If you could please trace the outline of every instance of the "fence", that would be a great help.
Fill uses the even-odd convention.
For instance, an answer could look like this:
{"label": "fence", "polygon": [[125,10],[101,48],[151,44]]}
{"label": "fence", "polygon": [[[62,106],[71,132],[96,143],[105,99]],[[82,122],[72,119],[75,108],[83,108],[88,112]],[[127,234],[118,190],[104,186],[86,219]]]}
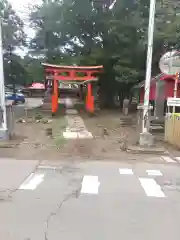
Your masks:
{"label": "fence", "polygon": [[166,115],[165,124],[165,141],[166,141],[171,144],[179,148],[180,148],[180,114],[178,113],[169,113]]}

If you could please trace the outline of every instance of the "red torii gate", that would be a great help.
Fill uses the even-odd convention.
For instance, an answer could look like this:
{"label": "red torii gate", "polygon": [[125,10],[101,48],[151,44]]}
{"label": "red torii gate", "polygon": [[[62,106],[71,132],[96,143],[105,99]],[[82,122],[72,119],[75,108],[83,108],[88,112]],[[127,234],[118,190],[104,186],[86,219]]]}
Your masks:
{"label": "red torii gate", "polygon": [[48,85],[52,85],[52,114],[56,113],[58,109],[58,81],[67,82],[72,82],[81,84],[87,82],[87,90],[86,103],[86,107],[87,111],[92,112],[94,112],[94,95],[93,97],[91,82],[93,81],[97,81],[98,79],[96,75],[102,71],[103,67],[102,65],[98,66],[67,66],[55,65],[46,63],[42,63],[43,67],[44,65],[46,83],[45,84],[45,88],[46,90]]}

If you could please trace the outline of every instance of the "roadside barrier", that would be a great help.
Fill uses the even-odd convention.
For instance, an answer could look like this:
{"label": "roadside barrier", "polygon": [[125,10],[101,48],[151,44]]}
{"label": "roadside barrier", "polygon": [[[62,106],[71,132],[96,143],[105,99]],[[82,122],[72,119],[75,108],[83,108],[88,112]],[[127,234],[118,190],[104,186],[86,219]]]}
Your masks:
{"label": "roadside barrier", "polygon": [[175,146],[180,148],[180,114],[178,113],[167,113],[165,119],[165,138],[164,136],[165,141]]}

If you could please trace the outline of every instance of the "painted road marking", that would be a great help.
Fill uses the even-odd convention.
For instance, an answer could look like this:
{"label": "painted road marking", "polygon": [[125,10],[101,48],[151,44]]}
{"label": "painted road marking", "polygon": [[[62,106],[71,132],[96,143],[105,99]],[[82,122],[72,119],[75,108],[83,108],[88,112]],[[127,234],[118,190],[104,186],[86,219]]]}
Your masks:
{"label": "painted road marking", "polygon": [[133,169],[123,168],[119,168],[119,173],[123,175],[133,175],[134,174],[132,170]]}
{"label": "painted road marking", "polygon": [[87,176],[87,175],[83,177],[81,192],[81,193],[86,194],[98,194],[99,188],[100,183],[98,179],[98,176]]}
{"label": "painted road marking", "polygon": [[166,197],[162,190],[161,189],[160,185],[158,185],[154,179],[148,178],[139,178],[139,180],[141,184],[141,185],[145,192],[148,197],[153,197],[162,198]]}
{"label": "painted road marking", "polygon": [[45,174],[43,174],[31,173],[29,177],[23,182],[19,188],[19,190],[35,190],[37,187],[44,179]]}
{"label": "painted road marking", "polygon": [[146,170],[147,174],[150,176],[162,176],[163,175],[160,170]]}
{"label": "painted road marking", "polygon": [[177,162],[170,157],[168,156],[161,156],[161,158],[166,162],[171,163],[175,163]]}

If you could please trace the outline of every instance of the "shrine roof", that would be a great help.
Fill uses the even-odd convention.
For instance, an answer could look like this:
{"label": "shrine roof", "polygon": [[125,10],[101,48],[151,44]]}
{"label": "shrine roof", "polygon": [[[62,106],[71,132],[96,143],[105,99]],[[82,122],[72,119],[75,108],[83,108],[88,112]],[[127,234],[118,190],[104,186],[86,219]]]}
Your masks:
{"label": "shrine roof", "polygon": [[[175,75],[168,75],[161,73],[156,76],[151,78],[151,84],[156,83],[158,81],[175,81]],[[141,88],[145,86],[145,81],[142,81],[140,82],[132,87],[134,88],[132,89],[137,88]],[[179,83],[180,81],[180,80],[178,81]]]}
{"label": "shrine roof", "polygon": [[45,63],[41,63],[41,65],[44,65],[42,66],[51,68],[64,69],[74,69],[89,70],[102,69],[103,67],[102,65],[96,66],[71,66],[57,65]]}

